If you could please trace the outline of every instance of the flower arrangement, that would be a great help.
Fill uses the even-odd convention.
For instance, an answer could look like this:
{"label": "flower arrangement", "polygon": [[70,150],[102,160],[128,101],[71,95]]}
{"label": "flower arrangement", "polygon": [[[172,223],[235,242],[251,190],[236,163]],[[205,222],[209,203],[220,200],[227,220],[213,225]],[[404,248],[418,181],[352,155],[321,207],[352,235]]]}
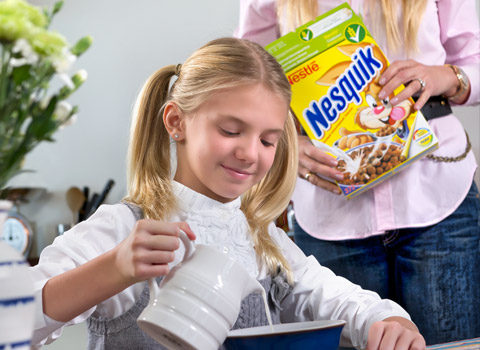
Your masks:
{"label": "flower arrangement", "polygon": [[[48,29],[53,17],[62,9],[63,1],[56,2],[50,10],[37,7],[29,4],[23,0],[2,0],[0,4],[0,172],[0,199],[6,195],[5,187],[10,179],[21,171],[25,155],[43,141],[53,141],[52,136],[59,128],[70,123],[75,119],[78,108],[65,101],[86,80],[86,72],[82,69],[72,76],[67,74],[74,61],[90,47],[92,40],[89,36],[84,37],[71,47],[62,35]],[[59,88],[54,90],[49,86],[54,78],[59,82]]]}

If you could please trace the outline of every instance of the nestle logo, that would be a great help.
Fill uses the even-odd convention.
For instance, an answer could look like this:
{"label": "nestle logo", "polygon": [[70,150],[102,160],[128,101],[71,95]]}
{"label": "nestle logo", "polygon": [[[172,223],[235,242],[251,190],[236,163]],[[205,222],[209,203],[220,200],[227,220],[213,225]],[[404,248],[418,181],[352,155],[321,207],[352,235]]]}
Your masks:
{"label": "nestle logo", "polygon": [[310,75],[314,72],[319,70],[318,64],[314,61],[309,64],[305,66],[304,66],[288,75],[288,79],[291,85],[292,85],[300,81]]}

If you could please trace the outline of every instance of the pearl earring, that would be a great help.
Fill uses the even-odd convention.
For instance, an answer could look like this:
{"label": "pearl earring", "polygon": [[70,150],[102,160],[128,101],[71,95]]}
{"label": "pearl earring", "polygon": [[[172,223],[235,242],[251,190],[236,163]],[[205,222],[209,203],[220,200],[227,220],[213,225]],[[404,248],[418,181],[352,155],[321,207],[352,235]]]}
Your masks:
{"label": "pearl earring", "polygon": [[174,135],[175,139],[178,139],[180,137],[178,136],[180,135],[176,134]]}

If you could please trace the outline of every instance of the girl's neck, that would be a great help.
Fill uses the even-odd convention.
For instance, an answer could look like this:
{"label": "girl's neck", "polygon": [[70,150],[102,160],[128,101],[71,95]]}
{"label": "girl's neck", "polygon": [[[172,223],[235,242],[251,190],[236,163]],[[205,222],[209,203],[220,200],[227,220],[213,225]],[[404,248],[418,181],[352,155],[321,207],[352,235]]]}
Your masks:
{"label": "girl's neck", "polygon": [[240,208],[241,202],[240,197],[226,203],[220,202],[194,190],[175,180],[173,180],[172,183],[173,192],[177,197],[181,208],[185,209],[193,207],[199,209],[210,209],[219,208],[232,209],[236,209]]}

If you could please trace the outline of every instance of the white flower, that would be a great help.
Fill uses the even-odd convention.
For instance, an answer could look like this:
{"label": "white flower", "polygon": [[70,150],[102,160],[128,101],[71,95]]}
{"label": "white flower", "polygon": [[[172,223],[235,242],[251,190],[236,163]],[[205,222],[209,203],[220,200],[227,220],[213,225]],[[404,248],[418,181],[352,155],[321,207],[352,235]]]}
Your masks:
{"label": "white flower", "polygon": [[67,102],[65,101],[61,101],[56,104],[55,109],[53,113],[55,119],[59,121],[62,124],[66,121],[69,116],[71,112],[73,107]]}
{"label": "white flower", "polygon": [[68,88],[73,90],[75,87],[74,83],[73,83],[71,78],[65,73],[59,73],[61,74],[57,74],[57,75],[59,78]]}
{"label": "white flower", "polygon": [[64,47],[60,55],[55,55],[57,56],[52,57],[52,64],[56,72],[60,74],[65,73],[68,71],[76,60],[77,56],[76,56],[71,53],[67,47]]}
{"label": "white flower", "polygon": [[[48,105],[50,101],[50,97],[46,97],[41,99],[39,105],[41,109],[43,109],[47,108]],[[37,100],[34,95],[33,97],[32,95],[32,99],[35,100]]]}
{"label": "white flower", "polygon": [[62,130],[64,127],[72,125],[76,122],[77,118],[77,114],[74,114],[70,116],[71,113],[73,108],[68,102],[64,101],[59,101],[55,107],[54,113],[54,118],[60,122],[59,130]]}
{"label": "white flower", "polygon": [[78,114],[74,114],[65,122],[59,127],[60,130],[67,126],[71,126],[72,125],[77,121]]}
{"label": "white flower", "polygon": [[20,53],[22,57],[20,58],[11,58],[10,65],[14,67],[18,67],[26,64],[33,65],[37,63],[39,59],[38,53],[35,53],[33,49],[26,39],[21,38],[16,41],[13,48],[12,47],[12,52],[16,54]]}
{"label": "white flower", "polygon": [[65,46],[62,50],[61,54],[56,56],[52,57],[52,64],[58,76],[65,84],[69,89],[74,89],[74,84],[70,78],[67,73],[68,71],[76,60],[77,56],[73,55]]}
{"label": "white flower", "polygon": [[74,75],[78,77],[79,81],[80,82],[82,83],[86,81],[88,75],[86,70],[85,69],[81,69]]}

